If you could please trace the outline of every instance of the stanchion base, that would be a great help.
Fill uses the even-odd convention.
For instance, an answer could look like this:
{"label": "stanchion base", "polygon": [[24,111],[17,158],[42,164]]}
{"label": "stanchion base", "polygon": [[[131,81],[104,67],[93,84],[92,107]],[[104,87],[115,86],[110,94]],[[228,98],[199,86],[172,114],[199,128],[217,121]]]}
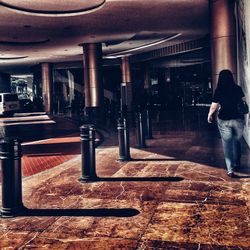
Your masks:
{"label": "stanchion base", "polygon": [[83,183],[87,183],[94,182],[98,181],[99,177],[97,176],[92,176],[90,177],[81,177],[77,180],[79,180],[79,182]]}
{"label": "stanchion base", "polygon": [[120,157],[116,160],[119,161],[123,161],[121,162],[125,161],[123,162],[127,161],[131,161],[133,159],[130,157]]}
{"label": "stanchion base", "polygon": [[140,149],[145,148],[147,148],[147,145],[137,145],[136,148]]}
{"label": "stanchion base", "polygon": [[17,217],[20,213],[21,215],[23,211],[27,209],[26,208],[24,205],[20,205],[19,207],[11,208],[1,208],[0,211],[1,218],[10,218]]}

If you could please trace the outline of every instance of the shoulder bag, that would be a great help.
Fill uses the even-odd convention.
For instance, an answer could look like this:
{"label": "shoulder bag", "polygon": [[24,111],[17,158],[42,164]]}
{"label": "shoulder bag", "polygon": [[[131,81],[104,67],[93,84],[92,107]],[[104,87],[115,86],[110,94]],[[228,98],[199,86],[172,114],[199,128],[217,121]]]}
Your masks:
{"label": "shoulder bag", "polygon": [[248,104],[243,100],[241,98],[237,105],[237,110],[239,114],[245,114],[249,113],[249,109]]}

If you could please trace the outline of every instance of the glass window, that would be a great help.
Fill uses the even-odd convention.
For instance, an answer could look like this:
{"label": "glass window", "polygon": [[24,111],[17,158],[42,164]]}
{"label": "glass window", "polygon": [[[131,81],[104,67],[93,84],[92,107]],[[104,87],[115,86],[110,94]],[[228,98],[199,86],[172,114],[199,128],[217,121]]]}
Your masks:
{"label": "glass window", "polygon": [[15,94],[7,94],[5,95],[4,96],[4,101],[7,101],[5,102],[10,101],[8,102],[13,101],[18,101],[18,96]]}

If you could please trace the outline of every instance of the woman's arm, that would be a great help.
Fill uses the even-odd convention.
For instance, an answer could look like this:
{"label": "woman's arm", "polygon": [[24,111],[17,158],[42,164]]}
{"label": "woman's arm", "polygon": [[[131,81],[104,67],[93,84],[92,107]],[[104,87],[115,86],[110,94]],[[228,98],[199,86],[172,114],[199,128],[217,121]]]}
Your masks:
{"label": "woman's arm", "polygon": [[207,121],[208,119],[208,123],[212,123],[213,118],[212,115],[215,114],[213,113],[217,111],[219,107],[219,103],[212,102],[211,107],[210,105],[210,110],[209,111]]}
{"label": "woman's arm", "polygon": [[[244,126],[247,127],[248,126],[249,114],[247,113],[248,114],[244,114]],[[245,96],[241,98],[243,99],[242,100],[246,102],[246,100]]]}
{"label": "woman's arm", "polygon": [[247,127],[248,127],[249,114],[244,114],[244,126]]}

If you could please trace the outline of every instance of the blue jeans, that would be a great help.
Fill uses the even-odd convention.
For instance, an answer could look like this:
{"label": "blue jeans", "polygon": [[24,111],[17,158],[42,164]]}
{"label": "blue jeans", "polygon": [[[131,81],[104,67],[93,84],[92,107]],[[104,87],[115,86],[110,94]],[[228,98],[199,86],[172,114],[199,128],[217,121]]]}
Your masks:
{"label": "blue jeans", "polygon": [[241,119],[224,120],[218,119],[218,126],[222,140],[223,149],[226,163],[227,169],[229,173],[233,172],[236,166],[240,166],[241,152],[241,145],[240,141],[242,137],[243,133],[244,125],[244,121]]}

